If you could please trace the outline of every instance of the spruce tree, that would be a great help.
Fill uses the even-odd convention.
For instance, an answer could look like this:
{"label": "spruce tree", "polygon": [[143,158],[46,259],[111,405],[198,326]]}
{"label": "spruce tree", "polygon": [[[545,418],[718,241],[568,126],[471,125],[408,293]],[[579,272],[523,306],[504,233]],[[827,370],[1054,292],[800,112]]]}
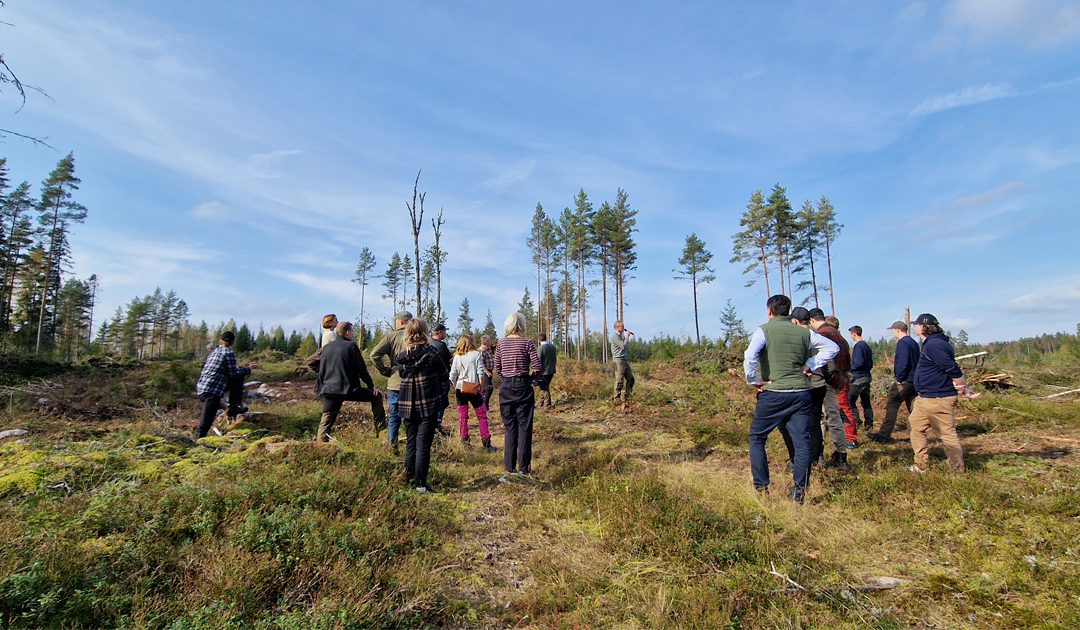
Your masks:
{"label": "spruce tree", "polygon": [[488,310],[486,316],[485,325],[483,329],[480,333],[481,336],[487,335],[493,341],[498,340],[498,333],[492,318],[492,314],[490,310]]}
{"label": "spruce tree", "polygon": [[537,330],[537,321],[535,309],[530,295],[528,286],[526,286],[521,300],[518,305],[518,312],[522,314],[525,318],[527,331],[524,336],[532,336]]}
{"label": "spruce tree", "polygon": [[700,333],[698,311],[697,289],[700,284],[708,283],[715,280],[714,270],[708,265],[714,255],[705,248],[705,242],[697,237],[695,232],[686,237],[683,253],[677,263],[682,267],[673,269],[676,274],[675,279],[688,279],[692,286],[693,295],[695,326],[696,342],[700,344]]}
{"label": "spruce tree", "polygon": [[470,313],[470,307],[468,298],[464,298],[460,305],[460,310],[458,320],[458,334],[472,334],[473,320]]}
{"label": "spruce tree", "polygon": [[384,282],[381,284],[389,291],[381,297],[391,299],[392,303],[392,311],[398,311],[398,297],[401,286],[401,278],[402,262],[399,253],[395,252],[390,259],[383,275]]}
{"label": "spruce tree", "polygon": [[0,332],[7,333],[12,332],[12,308],[16,287],[16,280],[27,250],[33,245],[36,232],[29,213],[36,205],[30,195],[30,184],[24,181],[2,200],[4,240],[3,277],[0,283]]}
{"label": "spruce tree", "polygon": [[315,339],[312,333],[308,333],[299,344],[297,349],[294,354],[298,357],[305,358],[310,356],[315,353],[318,348],[317,347]]}
{"label": "spruce tree", "polygon": [[749,339],[749,334],[745,327],[743,320],[739,318],[736,310],[730,299],[728,299],[725,307],[720,316],[720,322],[723,330],[725,346],[729,349],[734,349],[744,343]]}

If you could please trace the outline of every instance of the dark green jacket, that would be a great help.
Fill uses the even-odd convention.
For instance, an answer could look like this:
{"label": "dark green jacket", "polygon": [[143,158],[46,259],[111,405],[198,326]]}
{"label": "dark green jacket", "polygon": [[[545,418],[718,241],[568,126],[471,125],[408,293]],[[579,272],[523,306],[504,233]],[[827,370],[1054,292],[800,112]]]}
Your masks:
{"label": "dark green jacket", "polygon": [[539,353],[539,357],[541,364],[541,375],[552,375],[556,373],[557,357],[557,352],[552,343],[548,342],[540,345]]}
{"label": "dark green jacket", "polygon": [[809,380],[802,372],[803,366],[811,356],[810,339],[810,331],[793,323],[787,317],[774,317],[761,327],[766,339],[765,346],[759,356],[761,381],[773,381],[762,388],[768,390],[794,390],[809,389]]}

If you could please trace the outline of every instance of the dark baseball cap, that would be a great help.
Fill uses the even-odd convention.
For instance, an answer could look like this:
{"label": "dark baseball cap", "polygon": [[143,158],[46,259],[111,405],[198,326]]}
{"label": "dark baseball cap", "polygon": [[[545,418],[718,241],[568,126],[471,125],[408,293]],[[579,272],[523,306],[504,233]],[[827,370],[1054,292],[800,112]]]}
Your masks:
{"label": "dark baseball cap", "polygon": [[907,323],[901,320],[896,320],[890,327],[890,329],[894,329],[899,330],[903,332],[908,332],[908,327]]}
{"label": "dark baseball cap", "polygon": [[818,320],[824,320],[825,315],[822,309],[818,308],[813,308],[808,311],[808,318]]}
{"label": "dark baseball cap", "polygon": [[807,321],[810,317],[810,312],[804,307],[799,306],[792,309],[789,316],[790,319],[795,319],[801,321]]}
{"label": "dark baseball cap", "polygon": [[940,325],[938,319],[931,314],[927,313],[923,313],[916,319],[914,323],[922,325]]}
{"label": "dark baseball cap", "polygon": [[235,334],[231,331],[227,330],[222,332],[219,339],[228,343],[233,343],[235,340]]}
{"label": "dark baseball cap", "polygon": [[413,317],[412,313],[403,310],[398,312],[394,316],[394,320],[408,321],[412,319]]}
{"label": "dark baseball cap", "polygon": [[433,332],[437,332],[444,331],[446,330],[446,326],[442,323],[436,323],[433,328]]}

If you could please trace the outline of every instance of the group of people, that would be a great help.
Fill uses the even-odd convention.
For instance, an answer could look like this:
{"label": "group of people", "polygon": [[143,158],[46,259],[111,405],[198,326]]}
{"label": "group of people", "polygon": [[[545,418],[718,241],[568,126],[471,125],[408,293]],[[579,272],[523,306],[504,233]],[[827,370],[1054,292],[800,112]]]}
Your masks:
{"label": "group of people", "polygon": [[[915,332],[925,340],[922,347],[908,335],[908,325],[902,321],[893,322],[891,329],[898,342],[894,364],[894,381],[890,387],[885,419],[877,432],[872,432],[873,416],[869,392],[873,359],[869,345],[862,339],[863,329],[856,325],[848,329],[855,346],[850,347],[839,331],[840,321],[817,308],[792,307],[790,298],[775,294],[766,303],[767,323],[754,330],[744,356],[745,382],[758,388],[757,401],[749,432],[751,471],[755,489],[766,492],[771,481],[765,447],[767,436],[776,428],[783,436],[789,457],[787,471],[792,473],[793,485],[788,488],[789,499],[802,504],[811,468],[815,463],[827,468],[847,466],[847,451],[858,446],[857,427],[863,422],[869,439],[889,443],[900,405],[907,404],[914,463],[908,470],[922,473],[928,466],[927,431],[934,427],[942,441],[951,471],[964,472],[963,454],[956,430],[954,409],[959,396],[977,397],[967,386],[953,350],[937,319],[930,313],[920,315],[914,323]],[[824,435],[829,436],[833,449],[829,460],[824,459]]]}

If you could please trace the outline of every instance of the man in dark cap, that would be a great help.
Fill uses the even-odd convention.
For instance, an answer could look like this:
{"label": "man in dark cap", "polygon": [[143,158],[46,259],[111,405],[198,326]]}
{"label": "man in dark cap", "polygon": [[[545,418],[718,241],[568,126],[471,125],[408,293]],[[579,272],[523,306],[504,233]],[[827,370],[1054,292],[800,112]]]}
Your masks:
{"label": "man in dark cap", "polygon": [[403,310],[394,315],[394,330],[383,337],[370,353],[370,358],[375,369],[388,378],[386,397],[388,414],[387,435],[387,440],[395,455],[399,455],[398,438],[399,429],[401,421],[398,412],[398,397],[400,386],[400,379],[395,358],[399,353],[405,351],[404,342],[405,325],[413,317],[411,313]]}
{"label": "man in dark cap", "polygon": [[915,369],[919,361],[920,349],[918,343],[908,335],[908,324],[899,320],[891,325],[890,330],[897,342],[893,367],[894,377],[889,389],[885,412],[885,417],[877,432],[867,434],[868,438],[876,442],[887,443],[892,442],[892,433],[900,406],[905,404],[910,415],[913,402],[917,395],[913,381]]}
{"label": "man in dark cap", "polygon": [[206,358],[196,385],[196,391],[202,406],[200,420],[193,434],[194,439],[205,437],[210,429],[220,408],[221,398],[228,391],[229,397],[227,416],[231,418],[248,410],[247,406],[243,404],[243,377],[258,365],[251,363],[246,367],[237,367],[236,357],[231,348],[235,340],[234,332],[227,330],[221,333],[218,345]]}
{"label": "man in dark cap", "polygon": [[[431,345],[437,349],[441,358],[445,363],[448,374],[452,365],[453,355],[445,341],[447,334],[446,326],[442,323],[435,323],[432,329],[432,341]],[[443,426],[442,421],[445,411],[445,407],[449,405],[449,400],[450,382],[447,380],[441,384],[443,391],[443,397],[446,402],[442,409],[437,413],[438,424],[436,428],[438,432],[444,435],[450,435],[452,432]]]}
{"label": "man in dark cap", "polygon": [[956,429],[955,408],[959,395],[973,398],[979,396],[967,388],[962,370],[955,360],[955,353],[935,316],[925,312],[915,320],[915,330],[924,340],[922,351],[914,376],[914,384],[919,396],[915,401],[909,417],[910,437],[915,463],[908,469],[914,472],[923,472],[929,467],[929,459],[926,433],[932,426],[937,432],[944,448],[950,469],[956,473],[964,472],[963,452]]}

